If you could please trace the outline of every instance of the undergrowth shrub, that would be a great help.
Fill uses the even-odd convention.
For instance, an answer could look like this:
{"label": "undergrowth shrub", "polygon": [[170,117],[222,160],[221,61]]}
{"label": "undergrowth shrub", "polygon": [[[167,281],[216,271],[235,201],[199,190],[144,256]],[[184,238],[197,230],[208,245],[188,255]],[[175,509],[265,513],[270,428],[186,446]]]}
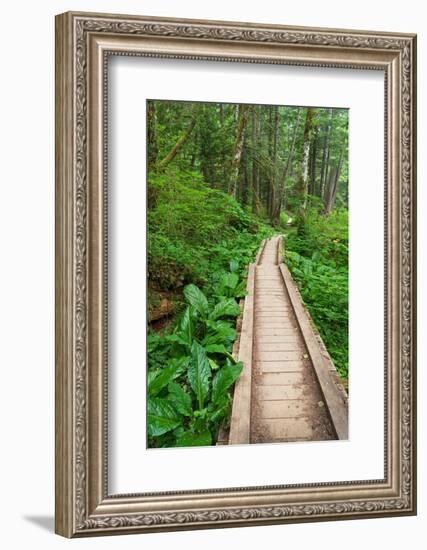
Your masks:
{"label": "undergrowth shrub", "polygon": [[285,240],[285,256],[287,264],[294,278],[298,283],[302,297],[336,366],[339,373],[346,380],[348,375],[348,210],[337,210],[326,216],[318,213],[314,208],[307,212],[303,222],[296,231],[290,232]]}
{"label": "undergrowth shrub", "polygon": [[181,313],[164,333],[148,332],[148,368],[147,435],[149,447],[208,445],[215,443],[221,422],[228,422],[231,405],[230,389],[240,374],[243,365],[235,361],[231,354],[232,346],[236,336],[235,321],[240,311],[238,300],[245,295],[247,265],[253,260],[262,240],[272,233],[272,229],[244,209],[229,195],[219,190],[207,187],[198,173],[167,173],[150,175],[148,195],[149,206],[148,223],[148,275],[149,289],[182,291],[182,302],[176,310]]}

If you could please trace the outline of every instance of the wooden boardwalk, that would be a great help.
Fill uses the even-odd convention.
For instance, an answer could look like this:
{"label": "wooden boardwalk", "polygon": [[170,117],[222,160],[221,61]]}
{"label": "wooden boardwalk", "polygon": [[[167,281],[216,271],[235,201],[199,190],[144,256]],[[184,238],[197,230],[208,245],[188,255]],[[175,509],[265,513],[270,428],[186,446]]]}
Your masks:
{"label": "wooden boardwalk", "polygon": [[236,385],[234,398],[229,440],[229,444],[347,439],[347,400],[344,390],[339,385],[337,376],[331,360],[313,327],[299,294],[286,267],[280,263],[280,237],[274,237],[265,242],[255,265],[250,266],[248,281],[248,294],[245,304],[239,350],[239,357],[245,364],[243,373]]}

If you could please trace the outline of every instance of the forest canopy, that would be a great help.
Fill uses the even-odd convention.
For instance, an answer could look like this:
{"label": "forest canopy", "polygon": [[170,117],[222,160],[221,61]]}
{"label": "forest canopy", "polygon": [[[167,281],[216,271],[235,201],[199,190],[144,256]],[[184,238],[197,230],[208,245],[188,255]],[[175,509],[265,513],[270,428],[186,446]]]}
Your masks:
{"label": "forest canopy", "polygon": [[169,101],[149,101],[147,106],[148,120],[148,159],[149,171],[164,171],[173,163],[175,169],[199,172],[210,187],[231,194],[244,208],[249,206],[254,214],[265,216],[273,226],[278,226],[282,212],[288,210],[302,215],[308,206],[320,203],[326,214],[336,206],[348,207],[348,110],[344,109],[211,103],[196,103]]}

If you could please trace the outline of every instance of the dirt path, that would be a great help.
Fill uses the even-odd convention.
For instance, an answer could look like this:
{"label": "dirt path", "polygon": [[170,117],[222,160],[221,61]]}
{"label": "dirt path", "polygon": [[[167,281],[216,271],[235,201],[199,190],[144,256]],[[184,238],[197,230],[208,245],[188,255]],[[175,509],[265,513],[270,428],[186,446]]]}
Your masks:
{"label": "dirt path", "polygon": [[299,329],[295,314],[277,262],[278,236],[267,241],[255,270],[255,285],[253,338],[250,443],[337,439],[325,406],[309,355]]}

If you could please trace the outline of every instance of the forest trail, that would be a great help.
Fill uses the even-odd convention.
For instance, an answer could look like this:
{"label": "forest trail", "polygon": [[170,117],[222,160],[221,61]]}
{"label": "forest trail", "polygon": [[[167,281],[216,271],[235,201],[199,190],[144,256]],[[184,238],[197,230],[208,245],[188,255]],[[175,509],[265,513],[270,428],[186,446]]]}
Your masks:
{"label": "forest trail", "polygon": [[[337,390],[338,384],[347,384],[348,364],[349,241],[348,190],[349,173],[348,148],[349,110],[344,108],[161,100],[147,100],[146,110],[147,204],[147,304],[148,314],[147,439],[149,448],[185,447],[301,439],[347,438],[347,398]],[[286,232],[286,265],[276,256],[282,252],[280,232]],[[258,248],[256,263],[252,257]]]}
{"label": "forest trail", "polygon": [[338,384],[334,368],[329,356],[319,341],[319,337],[314,333],[307,313],[286,266],[280,263],[280,237],[274,237],[266,241],[253,270],[252,296],[249,288],[247,313],[251,316],[252,326],[251,334],[242,332],[240,348],[248,348],[247,335],[252,339],[251,361],[245,363],[246,372],[236,385],[230,432],[230,443],[255,443],[341,439],[347,439],[347,402],[345,394]]}

